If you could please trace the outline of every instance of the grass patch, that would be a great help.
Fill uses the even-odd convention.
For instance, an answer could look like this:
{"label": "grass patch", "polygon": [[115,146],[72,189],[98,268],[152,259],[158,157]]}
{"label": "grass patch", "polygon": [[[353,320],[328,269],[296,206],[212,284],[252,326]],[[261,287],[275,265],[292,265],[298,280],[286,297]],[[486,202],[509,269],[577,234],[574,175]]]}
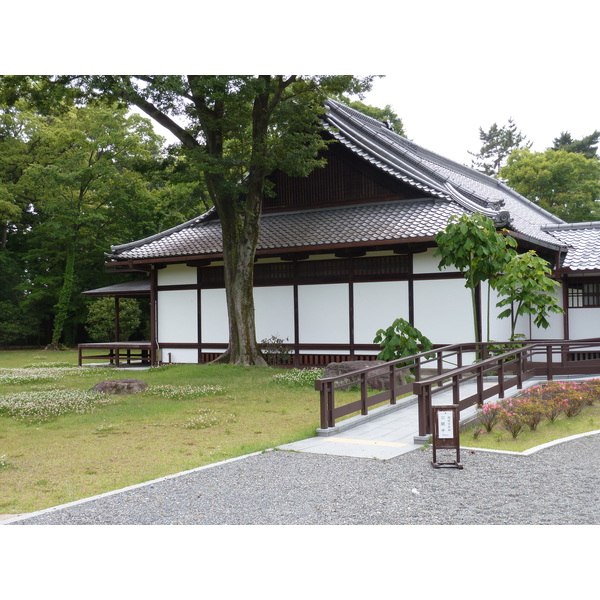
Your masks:
{"label": "grass patch", "polygon": [[[319,422],[319,395],[314,389],[314,380],[292,385],[273,376],[288,374],[290,370],[226,365],[172,365],[140,371],[115,370],[109,367],[77,367],[77,352],[0,351],[0,373],[17,371],[22,380],[0,379],[0,502],[0,513],[19,513],[35,511],[256,451],[260,451],[314,435]],[[102,380],[137,377],[148,384],[148,390],[138,394],[113,396],[98,395],[88,396],[92,387]],[[60,409],[49,410],[60,398],[75,398],[72,404],[63,401]],[[48,371],[49,377],[28,377],[32,372]],[[39,416],[30,416],[30,409]]]}

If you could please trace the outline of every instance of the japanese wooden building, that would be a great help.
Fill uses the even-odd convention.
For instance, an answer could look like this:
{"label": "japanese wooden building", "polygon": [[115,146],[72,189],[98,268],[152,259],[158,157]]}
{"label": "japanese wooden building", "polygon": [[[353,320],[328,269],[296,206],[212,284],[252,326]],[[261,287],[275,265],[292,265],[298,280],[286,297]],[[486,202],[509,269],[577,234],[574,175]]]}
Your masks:
{"label": "japanese wooden building", "polygon": [[[518,242],[520,251],[532,249],[551,263],[555,276],[562,284],[561,302],[566,314],[551,316],[551,328],[538,331],[529,320],[522,319],[517,330],[528,338],[577,339],[600,336],[600,223],[567,224],[497,180],[433,153],[392,132],[387,125],[334,101],[327,101],[323,133],[334,141],[326,150],[327,165],[300,179],[274,173],[274,196],[265,201],[255,265],[255,295],[257,340],[279,337],[293,346],[296,364],[321,364],[338,359],[371,357],[378,352],[372,341],[377,330],[389,326],[397,317],[404,317],[437,345],[471,341],[473,337],[470,295],[459,272],[438,268],[433,237],[446,226],[449,216],[479,212],[493,219],[499,228],[506,228]],[[108,265],[121,272],[147,271],[151,304],[153,362],[199,363],[215,359],[228,345],[228,332],[219,215],[214,209],[158,235],[111,248]],[[509,319],[497,320],[494,308],[488,337],[506,341],[510,332]],[[480,302],[479,316],[486,340],[486,302]]]}

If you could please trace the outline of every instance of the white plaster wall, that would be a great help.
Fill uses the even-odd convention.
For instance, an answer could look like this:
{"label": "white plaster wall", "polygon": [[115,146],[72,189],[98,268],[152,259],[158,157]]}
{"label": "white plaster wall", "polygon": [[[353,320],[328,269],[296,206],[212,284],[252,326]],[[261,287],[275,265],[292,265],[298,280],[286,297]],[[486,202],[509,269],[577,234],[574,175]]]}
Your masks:
{"label": "white plaster wall", "polygon": [[264,339],[268,339],[275,335],[281,339],[287,339],[290,343],[294,343],[294,302],[292,286],[258,287],[254,289],[255,315],[256,337],[259,342]]}
{"label": "white plaster wall", "polygon": [[325,284],[321,285],[300,285],[298,291],[300,343],[349,343],[349,293],[347,284]]}
{"label": "white plaster wall", "polygon": [[498,315],[504,310],[504,307],[500,308],[495,307],[500,298],[494,289],[491,290],[490,303],[490,334],[488,338],[487,325],[487,312],[488,308],[487,297],[487,291],[488,287],[487,283],[483,283],[481,291],[482,325],[482,340],[487,341],[488,339],[492,341],[508,341],[511,335],[510,326],[510,318],[498,319]]}
{"label": "white plaster wall", "polygon": [[228,343],[229,333],[226,297],[226,292],[224,288],[219,289],[207,289],[201,290],[201,333],[203,343],[209,342],[216,343]]}
{"label": "white plaster wall", "polygon": [[159,269],[157,273],[157,282],[159,286],[168,285],[174,285],[197,284],[197,269],[194,267],[190,267],[180,264],[175,264],[173,265],[169,265],[163,269]]}
{"label": "white plaster wall", "polygon": [[198,321],[197,312],[197,295],[195,290],[182,290],[178,291],[158,291],[158,340],[159,344],[166,342],[193,343],[197,342]]}
{"label": "white plaster wall", "polygon": [[596,337],[600,337],[600,308],[571,308],[569,311],[569,331],[571,339],[583,339]]}
{"label": "white plaster wall", "polygon": [[453,267],[446,267],[441,270],[438,269],[438,265],[440,261],[441,257],[433,257],[433,253],[435,252],[435,248],[429,248],[426,252],[414,254],[413,257],[413,272],[417,274],[451,272],[455,272],[458,270]]}
{"label": "white plaster wall", "polygon": [[364,344],[371,344],[378,330],[387,328],[398,318],[403,318],[408,321],[409,317],[408,298],[408,282],[404,281],[397,282],[367,282],[354,284],[354,329],[355,343]]}
{"label": "white plaster wall", "polygon": [[474,341],[472,313],[470,291],[464,287],[464,278],[447,280],[427,280],[414,282],[414,325],[418,329],[435,344],[452,344],[462,342]]}
{"label": "white plaster wall", "polygon": [[[550,313],[546,317],[550,324],[549,328],[545,329],[536,327],[533,323],[534,319],[534,315],[524,315],[518,319],[515,331],[518,334],[522,334],[531,339],[562,339],[564,336],[564,318],[562,314]],[[498,308],[496,305],[500,298],[493,289],[491,293],[490,311],[491,315],[490,330],[490,339],[494,341],[505,341],[509,340],[511,333],[510,328],[511,318],[507,317],[503,319],[498,319],[498,315],[507,307]],[[483,325],[483,339],[487,340],[486,320],[487,304],[487,284],[483,284],[481,297],[482,303]],[[558,304],[562,309],[562,295],[557,295]]]}

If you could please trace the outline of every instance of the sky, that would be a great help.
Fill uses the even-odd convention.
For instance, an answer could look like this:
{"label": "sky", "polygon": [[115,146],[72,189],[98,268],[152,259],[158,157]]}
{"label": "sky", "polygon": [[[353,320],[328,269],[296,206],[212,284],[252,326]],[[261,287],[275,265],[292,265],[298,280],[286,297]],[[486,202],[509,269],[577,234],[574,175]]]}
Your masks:
{"label": "sky", "polygon": [[[213,7],[200,2],[174,0],[166,12],[142,11],[138,2],[106,0],[101,11],[84,20],[75,2],[60,0],[55,4],[40,4],[33,20],[29,10],[8,6],[8,19],[28,18],[28,34],[24,44],[21,28],[11,29],[0,42],[0,72],[7,73],[189,73],[341,73],[381,75],[363,101],[381,107],[389,104],[402,120],[409,139],[448,158],[471,165],[471,153],[480,151],[479,128],[487,131],[494,122],[501,127],[511,118],[537,151],[545,151],[564,130],[577,139],[600,129],[600,79],[598,75],[597,15],[591,0],[571,0],[567,3],[554,0],[504,0],[498,3],[469,0],[430,0],[417,6],[404,0],[352,4],[346,0],[306,0],[292,9],[276,0],[224,1]],[[60,27],[68,28],[68,35],[60,35]]]}

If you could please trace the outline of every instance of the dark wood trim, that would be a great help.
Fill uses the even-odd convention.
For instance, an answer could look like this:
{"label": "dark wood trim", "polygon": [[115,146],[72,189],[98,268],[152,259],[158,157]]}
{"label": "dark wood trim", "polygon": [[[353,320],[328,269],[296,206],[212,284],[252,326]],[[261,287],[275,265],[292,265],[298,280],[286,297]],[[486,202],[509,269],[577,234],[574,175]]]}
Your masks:
{"label": "dark wood trim", "polygon": [[300,335],[299,314],[299,288],[298,284],[293,284],[293,300],[294,340],[294,344],[296,348],[294,354],[295,365],[299,365],[299,339]]}
{"label": "dark wood trim", "polygon": [[202,336],[202,308],[201,289],[200,285],[197,285],[196,293],[197,303],[197,329],[198,351],[197,361],[200,365],[202,356],[201,352]]}
{"label": "dark wood trim", "polygon": [[158,346],[157,342],[158,334],[157,303],[157,295],[156,291],[157,285],[157,269],[152,269],[150,276],[150,324],[151,358],[151,364],[154,365],[158,364],[158,358],[157,354]]}
{"label": "dark wood trim", "polygon": [[157,285],[157,291],[176,291],[195,290],[199,288],[199,284],[195,283],[193,284],[188,284],[166,285]]}
{"label": "dark wood trim", "polygon": [[348,284],[348,299],[349,303],[348,308],[348,317],[349,337],[350,357],[354,358],[355,345],[354,344],[355,337],[354,322],[354,286],[352,280]]}
{"label": "dark wood trim", "polygon": [[565,340],[570,339],[569,309],[569,288],[568,290],[569,279],[565,276],[561,281],[562,294],[563,306],[563,336]]}
{"label": "dark wood trim", "polygon": [[114,308],[115,312],[114,323],[114,331],[115,341],[119,342],[120,334],[120,300],[118,296],[115,296],[114,301]]}
{"label": "dark wood trim", "polygon": [[414,327],[415,321],[415,313],[414,290],[414,252],[411,252],[410,257],[409,267],[408,290],[408,320],[410,324]]}

